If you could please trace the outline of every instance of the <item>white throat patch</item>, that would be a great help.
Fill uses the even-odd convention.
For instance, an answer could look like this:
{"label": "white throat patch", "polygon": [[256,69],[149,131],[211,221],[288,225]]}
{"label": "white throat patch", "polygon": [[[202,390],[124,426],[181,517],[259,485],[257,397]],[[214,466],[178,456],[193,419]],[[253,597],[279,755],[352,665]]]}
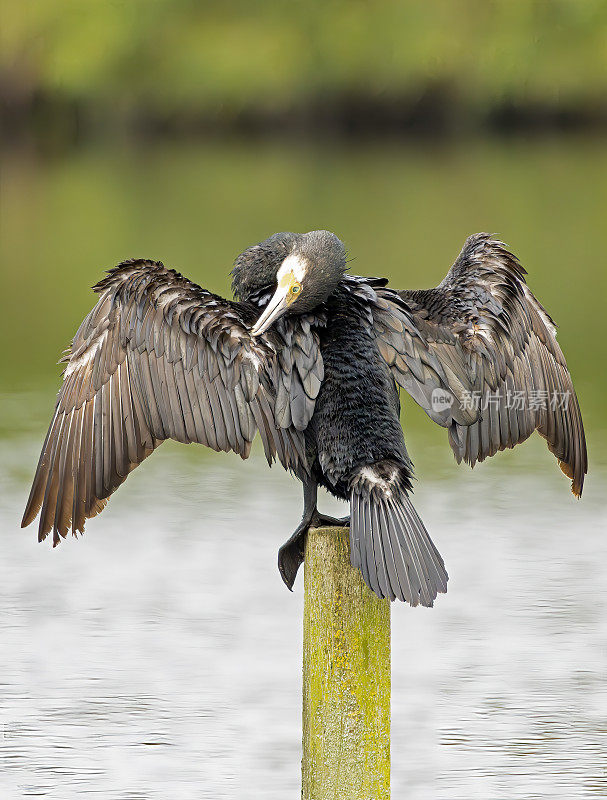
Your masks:
{"label": "white throat patch", "polygon": [[290,254],[282,263],[277,274],[277,282],[279,283],[287,274],[292,273],[295,277],[297,281],[301,283],[305,275],[308,264],[307,261],[297,254]]}

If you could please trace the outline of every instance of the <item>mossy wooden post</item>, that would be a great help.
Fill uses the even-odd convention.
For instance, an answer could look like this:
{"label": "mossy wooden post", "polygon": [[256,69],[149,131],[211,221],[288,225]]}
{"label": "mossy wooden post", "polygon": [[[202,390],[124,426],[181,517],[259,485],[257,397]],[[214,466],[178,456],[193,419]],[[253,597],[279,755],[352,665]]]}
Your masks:
{"label": "mossy wooden post", "polygon": [[390,800],[390,605],[388,600],[379,600],[365,585],[359,572],[350,566],[348,528],[321,528],[309,530],[306,541],[304,575],[305,587],[303,641],[303,731],[302,800]]}

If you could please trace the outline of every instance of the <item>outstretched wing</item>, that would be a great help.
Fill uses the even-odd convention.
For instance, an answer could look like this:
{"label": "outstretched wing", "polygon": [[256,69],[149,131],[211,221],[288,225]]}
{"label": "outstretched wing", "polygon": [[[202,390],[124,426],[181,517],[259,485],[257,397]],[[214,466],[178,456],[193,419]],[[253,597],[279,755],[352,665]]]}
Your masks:
{"label": "outstretched wing", "polygon": [[555,323],[529,290],[524,277],[526,273],[515,256],[489,234],[481,233],[469,237],[455,263],[439,286],[428,290],[393,292],[387,289],[378,291],[379,306],[375,315],[379,347],[397,380],[434,420],[448,428],[449,440],[458,462],[464,460],[471,465],[525,440],[536,430],[546,439],[563,472],[572,480],[572,493],[580,496],[587,468],[586,444],[580,409],[566,361],[556,339]]}
{"label": "outstretched wing", "polygon": [[[39,540],[53,530],[55,544],[71,530],[83,532],[85,519],[99,514],[111,493],[125,480],[128,474],[168,437],[183,443],[198,442],[219,451],[234,451],[246,459],[254,436],[259,431],[269,463],[277,456],[284,467],[301,475],[307,471],[302,430],[308,422],[321,381],[309,385],[305,412],[301,408],[297,381],[284,368],[291,365],[276,334],[251,338],[249,330],[258,313],[250,304],[227,301],[199,287],[156,261],[132,260],[120,264],[93,288],[101,297],[81,325],[64,359],[66,364],[53,418],[43,447],[22,524],[29,525],[40,511]],[[301,334],[315,371],[322,381],[322,362],[316,339],[309,328]],[[286,406],[293,400],[294,410],[277,421],[278,390],[282,410],[283,392],[287,394]]]}

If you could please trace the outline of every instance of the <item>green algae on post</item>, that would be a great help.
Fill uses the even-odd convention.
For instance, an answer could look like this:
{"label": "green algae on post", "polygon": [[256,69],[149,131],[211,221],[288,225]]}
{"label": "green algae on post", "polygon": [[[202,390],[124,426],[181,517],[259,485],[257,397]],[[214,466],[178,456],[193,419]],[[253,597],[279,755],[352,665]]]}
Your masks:
{"label": "green algae on post", "polygon": [[303,637],[303,731],[302,800],[390,800],[390,602],[381,600],[365,585],[359,572],[350,566],[348,528],[320,528],[310,530],[307,536],[305,555],[305,591]]}

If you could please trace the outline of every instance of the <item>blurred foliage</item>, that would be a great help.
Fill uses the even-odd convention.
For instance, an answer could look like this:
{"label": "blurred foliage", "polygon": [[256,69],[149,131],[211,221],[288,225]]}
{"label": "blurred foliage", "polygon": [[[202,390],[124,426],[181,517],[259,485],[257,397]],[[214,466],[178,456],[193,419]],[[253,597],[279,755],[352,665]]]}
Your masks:
{"label": "blurred foliage", "polygon": [[227,115],[250,109],[268,113],[287,110],[316,98],[353,95],[386,98],[412,97],[436,85],[471,112],[505,102],[523,106],[536,103],[568,107],[602,105],[607,95],[607,3],[603,0],[497,0],[491,2],[438,0],[430,3],[425,0],[327,0],[323,2],[262,0],[254,3],[237,0],[71,0],[30,0],[26,3],[3,2],[0,85],[5,96],[21,99],[41,92],[99,105],[112,113],[141,109],[165,114],[189,108]]}

